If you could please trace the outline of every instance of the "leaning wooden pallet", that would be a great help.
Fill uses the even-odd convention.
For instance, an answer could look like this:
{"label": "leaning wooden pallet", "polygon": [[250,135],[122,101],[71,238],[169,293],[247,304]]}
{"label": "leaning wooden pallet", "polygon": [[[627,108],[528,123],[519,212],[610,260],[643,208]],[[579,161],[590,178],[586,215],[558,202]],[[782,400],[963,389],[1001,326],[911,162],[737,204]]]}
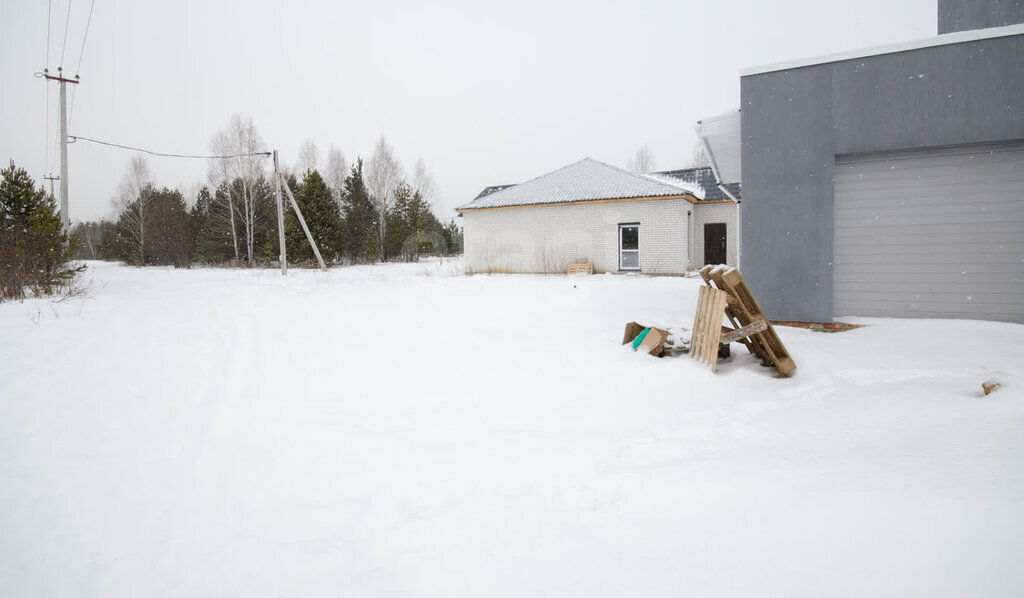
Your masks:
{"label": "leaning wooden pallet", "polygon": [[[725,335],[732,340],[742,340],[750,352],[761,359],[762,365],[774,367],[781,376],[786,376],[797,367],[791,357],[740,274],[735,268],[709,265],[701,269],[700,273],[707,286],[725,292],[731,300],[726,302],[723,312],[735,329]],[[701,313],[701,305],[698,301],[698,317],[709,317]],[[720,315],[718,325],[722,320]]]}
{"label": "leaning wooden pallet", "polygon": [[719,346],[722,334],[722,322],[727,302],[727,293],[705,285],[699,289],[698,302],[690,345],[690,354],[691,358],[708,366],[714,373],[717,363]]}

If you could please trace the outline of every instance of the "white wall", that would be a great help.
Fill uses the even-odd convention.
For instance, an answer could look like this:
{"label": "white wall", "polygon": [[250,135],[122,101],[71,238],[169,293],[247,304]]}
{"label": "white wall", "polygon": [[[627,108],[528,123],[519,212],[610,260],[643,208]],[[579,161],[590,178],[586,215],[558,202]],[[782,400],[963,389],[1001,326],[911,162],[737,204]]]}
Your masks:
{"label": "white wall", "polygon": [[704,239],[703,235],[705,223],[726,223],[727,256],[726,254],[727,264],[736,267],[738,230],[737,225],[737,205],[731,201],[727,203],[712,203],[695,205],[696,210],[694,216],[694,242],[692,247],[695,266],[699,267],[704,265]]}
{"label": "white wall", "polygon": [[[568,264],[574,262],[592,262],[596,272],[619,272],[618,244],[619,224],[640,222],[639,240],[641,272],[653,274],[682,274],[689,265],[686,214],[696,207],[684,199],[665,199],[610,203],[586,203],[558,206],[537,206],[468,211],[463,213],[465,241],[465,273],[502,272],[564,272]],[[694,225],[699,221],[695,212]]]}

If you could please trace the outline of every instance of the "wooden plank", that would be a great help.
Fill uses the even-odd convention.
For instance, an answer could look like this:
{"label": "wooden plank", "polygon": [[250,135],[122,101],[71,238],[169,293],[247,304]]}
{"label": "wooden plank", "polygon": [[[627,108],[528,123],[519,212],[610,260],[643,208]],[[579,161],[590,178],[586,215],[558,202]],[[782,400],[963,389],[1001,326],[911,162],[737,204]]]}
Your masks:
{"label": "wooden plank", "polygon": [[735,330],[722,334],[720,341],[722,344],[733,342],[750,336],[756,333],[766,330],[768,323],[764,320],[759,320],[751,324]]}

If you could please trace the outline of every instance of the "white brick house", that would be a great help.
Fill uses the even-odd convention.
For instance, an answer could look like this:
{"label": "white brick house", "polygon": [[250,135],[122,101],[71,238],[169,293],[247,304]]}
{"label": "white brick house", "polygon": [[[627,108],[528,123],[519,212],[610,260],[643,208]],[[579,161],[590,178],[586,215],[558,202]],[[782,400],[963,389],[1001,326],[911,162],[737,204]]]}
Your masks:
{"label": "white brick house", "polygon": [[516,186],[489,187],[471,202],[456,209],[464,219],[465,265],[466,274],[496,272],[563,273],[570,262],[593,262],[595,272],[639,272],[653,274],[680,274],[706,264],[705,251],[716,262],[736,263],[737,203],[727,198],[707,198],[708,193],[691,170],[647,175],[635,174],[589,158]]}

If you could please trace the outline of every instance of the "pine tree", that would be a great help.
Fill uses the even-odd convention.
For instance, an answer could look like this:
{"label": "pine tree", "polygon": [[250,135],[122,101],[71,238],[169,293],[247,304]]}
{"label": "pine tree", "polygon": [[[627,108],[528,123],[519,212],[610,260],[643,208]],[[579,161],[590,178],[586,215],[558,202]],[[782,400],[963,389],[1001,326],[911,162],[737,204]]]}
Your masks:
{"label": "pine tree", "polygon": [[[323,259],[328,263],[336,261],[345,254],[345,242],[346,232],[337,204],[334,200],[330,189],[316,170],[307,170],[301,183],[294,190],[294,194],[305,221]],[[295,263],[314,263],[315,257],[303,230],[293,210],[287,210],[285,220],[286,239],[289,261]]]}
{"label": "pine tree", "polygon": [[201,188],[191,212],[196,249],[196,260],[206,264],[222,264],[231,262],[235,259],[234,243],[232,232],[232,214],[229,201],[227,184],[222,184],[212,196],[208,187]]}
{"label": "pine tree", "polygon": [[189,217],[183,196],[179,191],[165,188],[158,191],[152,189],[150,200],[151,219],[149,231],[147,235],[147,263],[157,265],[173,265],[177,267],[188,267],[192,262],[194,246],[189,229]]}
{"label": "pine tree", "polygon": [[8,168],[0,171],[0,252],[0,298],[23,298],[27,289],[37,294],[51,294],[85,267],[71,268],[69,264],[72,253],[67,233],[63,231],[52,196],[48,196],[42,188],[35,188],[35,183],[24,169],[16,167],[12,159]]}
{"label": "pine tree", "polygon": [[345,181],[345,189],[344,218],[348,234],[347,239],[348,257],[353,263],[364,262],[374,262],[379,252],[379,238],[377,230],[379,216],[367,190],[363,176],[363,159],[358,159]]}
{"label": "pine tree", "polygon": [[413,193],[410,186],[404,183],[397,187],[394,193],[394,200],[391,208],[386,215],[386,228],[388,235],[385,244],[385,259],[409,259],[403,253],[403,245],[410,236],[415,233],[415,221],[414,209],[412,205]]}
{"label": "pine tree", "polygon": [[423,254],[434,254],[447,251],[448,245],[445,239],[443,228],[430,209],[419,190],[414,190],[409,184],[403,183],[395,190],[393,207],[388,214],[386,249],[388,257],[399,258],[406,261],[415,261]]}
{"label": "pine tree", "polygon": [[452,255],[460,255],[463,251],[463,237],[462,230],[454,220],[443,226],[442,232],[447,248],[447,252]]}

